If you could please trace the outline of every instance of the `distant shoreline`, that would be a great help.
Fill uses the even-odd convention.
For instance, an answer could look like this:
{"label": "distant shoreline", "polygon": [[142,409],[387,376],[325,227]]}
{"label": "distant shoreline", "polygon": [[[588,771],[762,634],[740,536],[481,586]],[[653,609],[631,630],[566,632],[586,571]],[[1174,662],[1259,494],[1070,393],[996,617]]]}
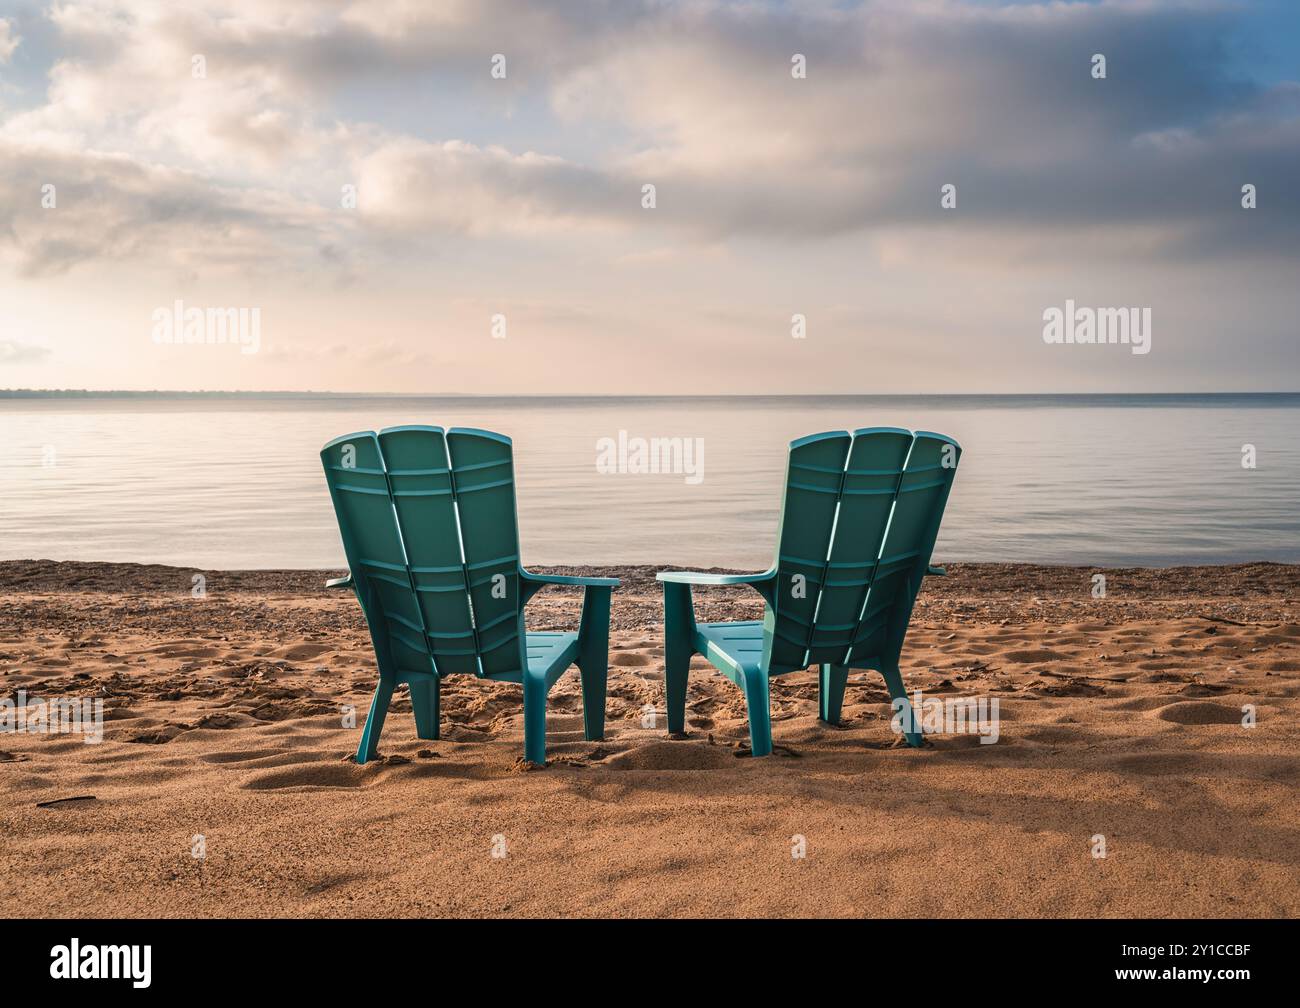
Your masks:
{"label": "distant shoreline", "polygon": [[666,401],[772,401],[811,400],[873,401],[942,400],[955,403],[982,401],[1015,401],[1023,403],[1068,400],[1077,404],[1131,404],[1145,401],[1198,403],[1243,400],[1300,400],[1300,391],[1132,392],[956,393],[788,393],[692,395],[646,394],[540,393],[475,393],[453,392],[392,393],[317,391],[150,390],[0,389],[0,400],[138,400],[157,401],[182,400],[463,400],[485,402],[517,400]]}
{"label": "distant shoreline", "polygon": [[[1052,601],[1074,606],[1124,605],[1141,600],[1143,604],[1182,602],[1205,604],[1212,598],[1276,598],[1288,608],[1300,593],[1300,564],[1254,560],[1208,564],[1159,566],[1048,564],[1008,561],[943,562],[948,576],[926,578],[924,597],[994,598],[1032,600],[1035,606]],[[171,593],[189,599],[194,573],[219,578],[226,591],[323,593],[324,580],[346,572],[346,565],[322,568],[222,568],[92,560],[0,559],[0,588],[13,592]],[[580,576],[615,576],[623,582],[616,594],[658,612],[663,588],[654,575],[661,570],[694,569],[689,564],[612,563],[601,565],[527,564],[529,570]],[[1104,572],[1114,582],[1115,592],[1103,602],[1091,596],[1092,576]],[[695,594],[710,597],[758,600],[757,594],[702,587]],[[698,567],[710,573],[736,573],[735,567]]]}

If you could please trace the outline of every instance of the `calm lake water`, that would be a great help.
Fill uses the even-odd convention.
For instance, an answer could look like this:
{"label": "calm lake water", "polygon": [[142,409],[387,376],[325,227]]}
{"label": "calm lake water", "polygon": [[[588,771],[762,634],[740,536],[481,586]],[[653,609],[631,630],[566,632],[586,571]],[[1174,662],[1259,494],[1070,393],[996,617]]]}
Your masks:
{"label": "calm lake water", "polygon": [[[274,399],[0,399],[0,426],[9,459],[0,504],[0,557],[155,562],[213,569],[342,567],[343,555],[317,452],[326,441],[341,434],[405,423],[475,426],[507,433],[514,439],[524,560],[529,565],[635,563],[765,568],[773,554],[787,442],[809,432],[884,425],[939,431],[958,439],[964,451],[935,554],[936,561],[987,560],[1110,565],[1162,565],[1257,560],[1300,562],[1300,396],[979,397],[827,397],[672,399],[350,397]],[[597,441],[629,436],[703,439],[703,479],[695,483],[682,474],[610,474],[597,471]],[[1244,444],[1256,446],[1257,468],[1242,468]]]}

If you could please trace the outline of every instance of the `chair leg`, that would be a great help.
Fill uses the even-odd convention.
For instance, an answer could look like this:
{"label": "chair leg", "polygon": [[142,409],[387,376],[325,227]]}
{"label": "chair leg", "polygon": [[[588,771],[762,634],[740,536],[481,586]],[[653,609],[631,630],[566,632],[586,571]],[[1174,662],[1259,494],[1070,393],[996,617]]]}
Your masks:
{"label": "chair leg", "polygon": [[670,734],[683,734],[685,730],[684,719],[690,662],[692,653],[689,644],[668,641],[665,650],[665,677],[667,728]]}
{"label": "chair leg", "polygon": [[603,655],[598,658],[593,656],[583,661],[579,666],[583,704],[584,736],[587,741],[596,741],[603,740],[605,732],[605,719],[608,658]]}
{"label": "chair leg", "polygon": [[440,681],[436,679],[431,681],[411,681],[410,691],[417,728],[417,734],[420,739],[435,740],[440,739]]}
{"label": "chair leg", "polygon": [[377,685],[366,721],[356,758],[357,764],[363,764],[375,758],[377,754],[377,744],[391,700],[395,685],[391,680],[381,676]]}
{"label": "chair leg", "polygon": [[684,716],[690,663],[693,651],[693,605],[689,585],[665,581],[665,684],[668,730],[669,734],[684,734]]}
{"label": "chair leg", "polygon": [[546,762],[546,711],[547,685],[544,677],[530,674],[526,672],[523,679],[524,705],[525,757],[528,762],[544,766]]}
{"label": "chair leg", "polygon": [[760,672],[744,676],[744,686],[750,730],[751,750],[754,757],[768,756],[772,750],[769,682],[768,677]]}
{"label": "chair leg", "polygon": [[580,650],[578,659],[583,701],[584,736],[587,741],[595,741],[604,739],[609,643],[610,604],[611,588],[588,586],[585,590],[579,637]]}
{"label": "chair leg", "polygon": [[819,685],[819,716],[821,720],[833,724],[838,724],[840,719],[848,672],[847,666],[823,664],[820,666]]}
{"label": "chair leg", "polygon": [[902,713],[904,725],[912,725],[917,730],[903,732],[909,746],[918,747],[923,746],[923,737],[920,724],[916,717],[904,686],[898,666],[894,665],[881,668],[881,672],[885,680],[896,713]]}

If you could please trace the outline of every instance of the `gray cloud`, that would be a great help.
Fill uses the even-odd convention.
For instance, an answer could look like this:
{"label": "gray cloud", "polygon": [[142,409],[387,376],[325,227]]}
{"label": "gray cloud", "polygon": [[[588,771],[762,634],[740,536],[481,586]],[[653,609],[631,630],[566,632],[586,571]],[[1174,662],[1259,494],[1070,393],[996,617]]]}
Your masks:
{"label": "gray cloud", "polygon": [[[922,240],[937,228],[980,229],[987,257],[1075,254],[1080,248],[1146,256],[1295,255],[1300,251],[1300,96],[1295,83],[1263,88],[1233,73],[1226,40],[1246,11],[1232,3],[1129,3],[987,6],[877,2],[850,9],[827,5],[613,3],[591,0],[544,8],[514,0],[438,5],[269,5],[231,0],[232,18],[167,7],[147,22],[128,5],[114,12],[68,4],[55,17],[75,58],[59,67],[48,108],[12,119],[0,147],[6,197],[0,227],[25,272],[52,272],[95,257],[122,258],[160,247],[221,249],[229,262],[300,259],[305,267],[348,254],[383,256],[393,242],[523,232],[560,237],[585,229],[660,230],[674,239],[708,243],[737,239],[813,241],[861,232]],[[512,146],[507,126],[500,146],[466,142],[456,135],[411,136],[382,125],[384,107],[359,120],[347,90],[368,81],[394,106],[416,106],[432,77],[476,107],[488,89],[548,106],[558,149],[567,130],[605,132],[605,145],[584,159]],[[337,195],[323,180],[360,183],[359,229],[312,209]],[[30,193],[49,177],[70,187],[57,216],[36,211]],[[182,87],[190,52],[204,52],[213,78],[205,91]],[[507,54],[511,76],[492,83],[486,69],[494,51]],[[1259,186],[1260,210],[1246,215],[1237,202],[1245,182]],[[644,182],[658,186],[658,209],[647,214],[638,203]],[[958,211],[939,211],[939,186],[958,187]],[[793,51],[809,60],[806,81],[788,74]],[[1092,53],[1108,57],[1108,79],[1090,78]],[[65,150],[90,136],[92,149],[123,150],[122,156]],[[60,155],[40,147],[49,130],[64,144]]]}
{"label": "gray cloud", "polygon": [[[950,226],[939,210],[939,186],[958,185],[960,221],[997,231],[1038,232],[1046,250],[1060,245],[1058,227],[1112,228],[1116,237],[1160,227],[1171,252],[1195,255],[1260,247],[1293,255],[1300,250],[1300,206],[1291,179],[1300,171],[1300,104],[1295,83],[1266,88],[1240,80],[1229,68],[1224,38],[1243,10],[1230,5],[1065,5],[988,8],[876,4],[857,12],[805,17],[784,10],[757,15],[746,9],[715,7],[669,44],[633,42],[556,86],[571,115],[605,115],[662,136],[653,150],[633,160],[643,176],[660,183],[662,216],[713,239],[734,235],[810,238],[864,229]],[[1267,214],[1244,217],[1238,201],[1244,181],[1272,194]],[[807,54],[809,79],[793,82],[780,69],[793,49]],[[1089,72],[1093,52],[1107,55],[1108,79],[1094,81]],[[580,77],[602,82],[584,89]]]}
{"label": "gray cloud", "polygon": [[[569,20],[534,26],[548,51],[573,57],[550,62],[549,95],[556,113],[572,123],[602,122],[644,139],[634,148],[591,165],[481,152],[454,156],[431,145],[405,156],[405,219],[417,226],[486,232],[549,219],[557,225],[672,229],[709,242],[744,236],[808,240],[860,231],[923,231],[952,224],[939,209],[939,186],[958,186],[960,220],[989,233],[1035,242],[1042,256],[1062,252],[1061,228],[1072,228],[1084,244],[1145,255],[1298,254],[1300,244],[1300,198],[1290,181],[1300,169],[1300,85],[1255,86],[1231,71],[1226,40],[1243,11],[1229,4],[1108,4],[986,8],[883,3],[852,10],[695,5],[627,15],[637,28],[585,49],[592,31]],[[1269,198],[1253,216],[1240,211],[1240,186],[1249,181]],[[647,180],[659,188],[656,214],[643,214],[635,197]],[[808,58],[808,79],[791,80],[788,59],[797,50]],[[1089,75],[1094,51],[1107,56],[1107,80]],[[454,49],[482,38],[450,32],[441,41]]]}

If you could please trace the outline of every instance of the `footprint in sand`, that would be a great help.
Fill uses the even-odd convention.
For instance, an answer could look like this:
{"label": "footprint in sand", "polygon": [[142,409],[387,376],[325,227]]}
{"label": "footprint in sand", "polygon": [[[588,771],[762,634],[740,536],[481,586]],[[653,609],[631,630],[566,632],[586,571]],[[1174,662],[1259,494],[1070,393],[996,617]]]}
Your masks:
{"label": "footprint in sand", "polygon": [[1193,677],[1189,674],[1185,673],[1173,673],[1163,672],[1142,677],[1142,681],[1153,684],[1176,683],[1187,683],[1193,681]]}
{"label": "footprint in sand", "polygon": [[1229,687],[1221,685],[1200,683],[1190,683],[1179,692],[1183,695],[1190,697],[1204,697],[1220,695],[1229,691]]}
{"label": "footprint in sand", "polygon": [[218,656],[222,653],[219,648],[202,641],[173,641],[145,649],[146,653],[160,657],[177,658],[213,658]]}
{"label": "footprint in sand", "polygon": [[295,765],[289,768],[270,770],[252,775],[240,783],[239,787],[250,790],[315,789],[346,789],[362,787],[367,777],[372,776],[364,767],[336,762]]}
{"label": "footprint in sand", "polygon": [[191,730],[195,726],[186,724],[166,724],[156,729],[141,732],[127,739],[128,742],[146,744],[165,744],[173,740],[184,732]]}
{"label": "footprint in sand", "polygon": [[225,730],[233,729],[246,726],[252,723],[250,719],[226,713],[214,713],[202,717],[197,723],[198,728]]}
{"label": "footprint in sand", "polygon": [[231,768],[240,770],[263,769],[298,766],[331,760],[335,758],[333,754],[325,752],[296,749],[291,751],[283,751],[244,761]]}
{"label": "footprint in sand", "polygon": [[1221,704],[1206,702],[1190,701],[1176,703],[1160,708],[1155,716],[1162,720],[1185,726],[1222,725],[1241,725],[1243,714],[1240,709]]}
{"label": "footprint in sand", "polygon": [[214,764],[225,764],[245,762],[283,754],[285,750],[275,749],[255,749],[251,750],[223,751],[207,754],[200,757],[202,761]]}
{"label": "footprint in sand", "polygon": [[1001,657],[1010,662],[1020,664],[1038,664],[1052,662],[1058,662],[1071,660],[1072,656],[1046,649],[1032,649],[1007,651]]}
{"label": "footprint in sand", "polygon": [[335,648],[330,644],[310,643],[304,642],[280,648],[269,653],[268,657],[292,661],[305,661],[317,658],[324,654],[333,652]]}
{"label": "footprint in sand", "polygon": [[1177,696],[1147,696],[1135,698],[1118,703],[1107,705],[1104,709],[1116,711],[1149,711],[1158,709],[1181,702]]}
{"label": "footprint in sand", "polygon": [[[298,701],[264,703],[248,712],[252,717],[264,722],[276,722],[294,719],[318,716],[324,714],[334,714],[338,712],[338,705],[329,702],[305,699]],[[406,708],[407,712],[411,709],[408,701]],[[399,709],[395,703],[393,710]]]}
{"label": "footprint in sand", "polygon": [[1039,692],[1049,697],[1097,697],[1105,695],[1105,687],[1098,684],[1079,679],[1075,679],[1064,683],[1051,683],[1039,687]]}

